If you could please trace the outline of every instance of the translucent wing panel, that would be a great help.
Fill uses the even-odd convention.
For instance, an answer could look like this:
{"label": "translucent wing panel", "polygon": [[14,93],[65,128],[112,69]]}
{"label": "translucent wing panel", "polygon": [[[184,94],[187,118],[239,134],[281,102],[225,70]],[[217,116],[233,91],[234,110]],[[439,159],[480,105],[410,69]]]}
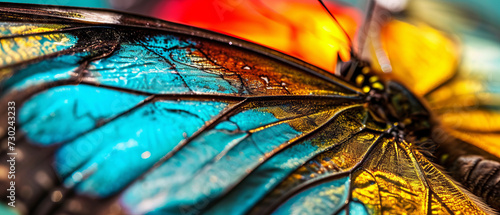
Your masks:
{"label": "translucent wing panel", "polygon": [[451,180],[449,176],[447,176],[442,172],[433,164],[427,160],[424,156],[419,153],[415,153],[414,158],[419,164],[424,176],[427,178],[427,182],[432,194],[435,194],[436,199],[437,203],[433,202],[436,200],[432,199],[431,208],[439,207],[443,207],[447,212],[451,213],[455,213],[458,211],[465,213],[479,213],[486,214],[478,205],[473,203],[470,196],[466,195],[460,187]]}
{"label": "translucent wing panel", "polygon": [[[329,172],[308,182],[295,187],[292,192],[285,194],[288,198],[274,211],[278,213],[285,211],[293,213],[300,211],[306,211],[310,214],[324,214],[325,212],[339,214],[347,213],[358,214],[402,214],[406,213],[415,214],[425,214],[434,213],[438,214],[471,213],[485,214],[470,198],[459,189],[457,185],[441,172],[417,151],[412,149],[412,145],[404,142],[399,143],[391,139],[379,137],[368,148],[369,153],[359,159],[354,169],[344,172]],[[337,183],[344,180],[349,179],[347,183],[349,187],[349,194],[343,194],[343,185]],[[304,208],[297,205],[308,205],[308,201],[325,202],[319,206],[313,205]],[[318,164],[317,169],[327,168],[331,163]],[[347,198],[344,203],[337,202],[339,198]],[[315,190],[322,190],[319,192],[311,192]],[[323,201],[330,198],[330,201]]]}

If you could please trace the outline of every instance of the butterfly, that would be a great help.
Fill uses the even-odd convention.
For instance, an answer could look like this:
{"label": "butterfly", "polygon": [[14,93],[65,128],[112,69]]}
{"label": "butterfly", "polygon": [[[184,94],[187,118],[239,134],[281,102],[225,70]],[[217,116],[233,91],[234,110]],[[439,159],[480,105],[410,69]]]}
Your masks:
{"label": "butterfly", "polygon": [[[4,145],[2,149],[2,160],[8,160],[14,152],[16,164],[2,163],[2,192],[8,197],[13,187],[15,206],[18,213],[122,214],[275,213],[337,214],[426,213],[452,214],[457,213],[479,214],[490,212],[433,164],[420,148],[433,127],[430,122],[433,114],[419,98],[417,87],[410,91],[395,81],[383,82],[371,71],[378,69],[352,55],[351,46],[338,42],[340,61],[337,75],[276,51],[243,40],[197,28],[149,18],[101,10],[15,4],[3,4],[0,8],[2,50],[0,71],[1,87],[2,125],[9,125],[1,135]],[[339,41],[348,41],[347,34],[340,33]],[[15,174],[15,185],[5,178]],[[336,23],[335,31],[342,31],[342,26]],[[394,36],[386,28],[385,37]],[[9,127],[17,128],[16,133],[10,132]],[[386,48],[390,60],[392,49]],[[11,111],[16,119],[7,118]],[[13,165],[16,173],[8,172]]]}

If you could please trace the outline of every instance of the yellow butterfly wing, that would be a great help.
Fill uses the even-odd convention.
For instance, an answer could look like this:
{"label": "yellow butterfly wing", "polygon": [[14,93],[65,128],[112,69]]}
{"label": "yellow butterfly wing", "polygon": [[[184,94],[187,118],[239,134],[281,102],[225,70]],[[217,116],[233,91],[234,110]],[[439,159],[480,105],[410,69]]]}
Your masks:
{"label": "yellow butterfly wing", "polygon": [[473,14],[464,12],[463,8],[437,1],[425,1],[410,1],[403,16],[388,18],[380,28],[379,34],[374,38],[370,49],[372,56],[376,56],[375,65],[381,72],[388,72],[390,77],[402,83],[416,94],[423,97],[428,106],[436,116],[444,131],[463,141],[470,143],[495,156],[500,158],[500,92],[500,81],[498,69],[500,56],[500,41],[493,37],[492,26],[474,18]]}

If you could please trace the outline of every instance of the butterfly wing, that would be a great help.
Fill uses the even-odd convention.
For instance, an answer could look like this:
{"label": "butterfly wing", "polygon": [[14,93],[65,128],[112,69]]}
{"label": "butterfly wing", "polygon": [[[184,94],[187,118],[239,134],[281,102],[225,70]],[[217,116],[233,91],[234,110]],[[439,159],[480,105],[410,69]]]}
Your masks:
{"label": "butterfly wing", "polygon": [[[440,213],[482,213],[481,209],[448,178],[422,156],[410,143],[398,142],[387,133],[387,126],[375,123],[366,107],[365,95],[355,88],[326,72],[274,51],[236,39],[193,28],[151,19],[110,12],[43,6],[4,4],[1,9],[3,53],[1,105],[15,100],[18,132],[15,149],[18,156],[16,165],[17,207],[20,213],[70,213],[74,214],[121,213],[231,213],[264,212],[286,213],[290,212],[378,214],[388,212],[411,213],[436,211]],[[9,148],[2,148],[2,159],[9,159]],[[13,141],[3,127],[2,140]],[[3,193],[9,186],[9,181],[2,180]],[[8,171],[3,171],[3,179],[7,178]],[[9,167],[2,163],[2,170]]]}
{"label": "butterfly wing", "polygon": [[500,108],[499,84],[497,68],[497,62],[500,56],[500,44],[496,36],[497,25],[485,16],[460,6],[448,4],[444,1],[410,1],[404,15],[387,22],[381,29],[379,38],[374,39],[380,43],[379,59],[382,71],[384,66],[392,72],[392,76],[406,85],[415,93],[423,96],[443,126],[443,130],[438,136],[444,133],[448,133],[464,141],[472,144],[490,153],[495,157],[500,157],[499,149],[500,137],[498,133],[500,126]]}
{"label": "butterfly wing", "polygon": [[[498,28],[497,24],[490,20],[479,15],[474,16],[472,11],[469,15],[463,15],[468,11],[462,8],[456,8],[449,17],[463,16],[453,25],[443,29],[455,32],[459,35],[462,48],[461,63],[456,72],[453,78],[432,92],[427,97],[431,106],[435,107],[436,111],[440,116],[443,123],[453,135],[465,141],[473,144],[489,152],[497,157],[500,157],[499,149],[500,147],[500,135],[498,134],[500,130],[500,80],[498,77],[498,59],[500,59],[500,41],[493,35],[497,35],[496,29]],[[440,11],[441,6],[437,5],[431,8],[435,11]],[[449,106],[454,104],[457,104],[453,109]]]}

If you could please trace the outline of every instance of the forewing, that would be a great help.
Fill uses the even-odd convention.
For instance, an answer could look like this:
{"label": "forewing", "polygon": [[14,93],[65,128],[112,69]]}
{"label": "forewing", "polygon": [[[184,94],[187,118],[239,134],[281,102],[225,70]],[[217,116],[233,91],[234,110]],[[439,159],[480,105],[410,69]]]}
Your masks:
{"label": "forewing", "polygon": [[[5,53],[3,68],[2,89],[2,105],[12,100],[16,102],[18,135],[16,143],[17,161],[16,186],[23,190],[17,197],[20,213],[94,213],[234,213],[306,211],[319,214],[352,212],[381,213],[388,211],[420,212],[432,207],[429,202],[435,203],[446,211],[480,212],[479,208],[445,176],[407,143],[399,143],[387,136],[387,126],[376,124],[366,107],[364,95],[357,89],[323,71],[273,51],[232,38],[170,23],[111,12],[23,5],[4,5],[1,14],[6,34],[0,39],[13,52],[27,50],[18,55]],[[413,206],[408,208],[389,207],[396,199]],[[365,186],[377,185],[378,192],[365,191]],[[3,148],[2,159],[8,159],[8,149]],[[25,26],[24,30],[14,30],[13,26]],[[471,206],[460,209],[456,203]],[[7,186],[9,181],[2,181],[2,186]],[[44,44],[55,49],[44,49]],[[4,131],[3,140],[8,138]]]}

